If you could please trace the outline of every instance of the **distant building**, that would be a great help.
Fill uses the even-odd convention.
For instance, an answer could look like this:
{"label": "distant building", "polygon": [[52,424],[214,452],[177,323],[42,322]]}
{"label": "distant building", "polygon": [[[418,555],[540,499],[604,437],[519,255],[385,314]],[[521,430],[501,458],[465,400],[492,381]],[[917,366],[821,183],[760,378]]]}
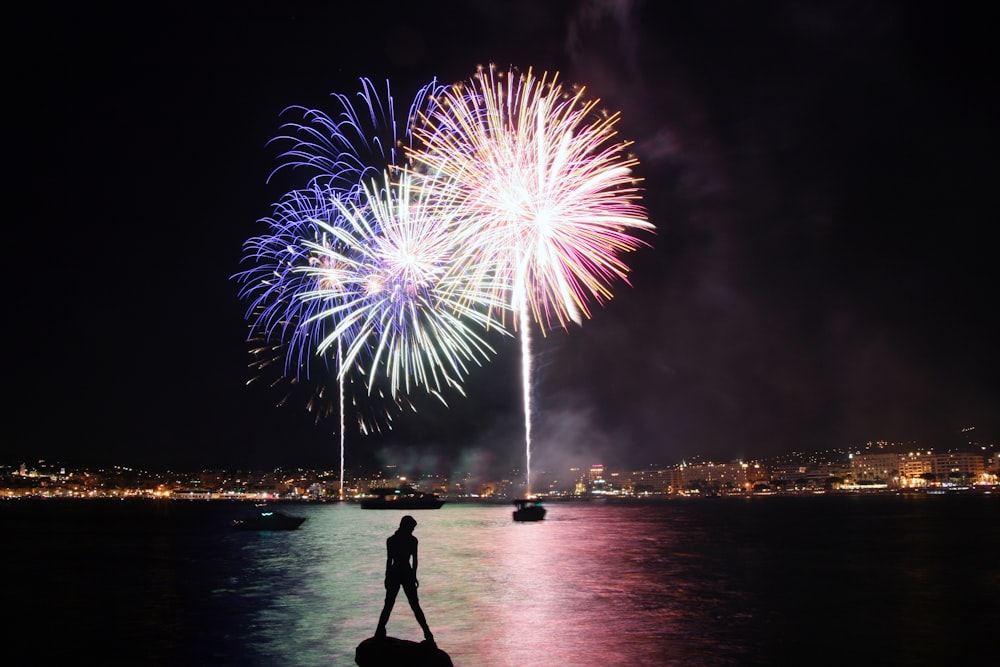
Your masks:
{"label": "distant building", "polygon": [[934,470],[934,464],[933,453],[929,452],[912,452],[901,456],[899,464],[899,474],[901,486],[909,488],[920,488],[930,484]]}
{"label": "distant building", "polygon": [[608,481],[605,477],[605,472],[603,464],[594,464],[589,469],[587,478],[588,482],[588,489],[591,493],[598,494],[606,494],[609,490],[609,486]]}
{"label": "distant building", "polygon": [[973,452],[952,452],[936,454],[931,451],[921,452],[917,451],[900,456],[900,484],[905,487],[914,488],[943,485],[963,485],[980,482],[987,474],[986,456]]}
{"label": "distant building", "polygon": [[748,490],[752,485],[751,476],[757,479],[763,479],[763,471],[758,466],[751,471],[751,465],[740,461],[735,461],[728,463],[710,463],[690,465],[682,464],[681,469],[682,485],[684,490]]}
{"label": "distant building", "polygon": [[679,492],[682,487],[683,481],[681,470],[678,466],[664,469],[638,471],[632,472],[632,494],[637,495],[665,495]]}
{"label": "distant building", "polygon": [[888,486],[893,486],[899,484],[899,474],[901,455],[894,453],[876,453],[872,454],[851,454],[851,476],[854,483],[859,485],[870,484],[884,484]]}
{"label": "distant building", "polygon": [[959,484],[976,482],[986,473],[985,457],[981,454],[970,452],[951,452],[945,454],[935,455],[934,462],[936,481],[943,483],[955,483]]}

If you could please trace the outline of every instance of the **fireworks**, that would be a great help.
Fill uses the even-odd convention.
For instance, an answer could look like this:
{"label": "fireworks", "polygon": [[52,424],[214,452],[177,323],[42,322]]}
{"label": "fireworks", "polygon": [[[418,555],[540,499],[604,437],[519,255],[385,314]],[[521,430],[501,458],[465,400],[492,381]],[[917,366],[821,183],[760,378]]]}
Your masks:
{"label": "fireworks", "polygon": [[628,142],[615,142],[618,114],[599,113],[597,100],[586,100],[583,88],[568,92],[555,77],[505,74],[490,68],[479,72],[470,83],[456,84],[440,94],[412,132],[422,143],[409,151],[409,158],[430,173],[450,176],[444,184],[459,191],[446,195],[466,212],[465,223],[458,231],[468,252],[458,271],[498,286],[508,286],[509,308],[519,313],[522,299],[542,329],[590,317],[588,301],[605,302],[612,298],[611,284],[619,279],[627,283],[628,268],[620,256],[645,244],[633,233],[652,229],[639,202],[640,195],[632,170],[637,160],[627,155]]}
{"label": "fireworks", "polygon": [[451,268],[471,281],[493,286],[495,300],[511,310],[521,338],[522,379],[526,456],[526,492],[531,493],[531,319],[538,323],[543,333],[555,323],[565,328],[571,320],[579,323],[590,315],[588,301],[603,303],[612,298],[611,285],[617,279],[627,283],[628,268],[620,256],[644,244],[633,233],[653,230],[639,202],[640,194],[632,172],[637,160],[627,155],[628,142],[615,142],[618,115],[598,113],[596,100],[586,100],[583,89],[565,90],[555,76],[536,78],[530,69],[524,76],[499,73],[492,67],[480,70],[471,82],[456,84],[439,94],[411,132],[422,143],[408,152],[410,161],[440,178],[447,197],[465,212],[463,223],[456,228],[464,254]]}
{"label": "fireworks", "polygon": [[[332,242],[321,226],[336,224],[338,212],[332,200],[336,193],[328,187],[315,183],[310,187],[288,193],[274,206],[273,215],[262,220],[267,225],[267,233],[249,239],[244,243],[245,259],[253,265],[236,276],[241,282],[240,296],[249,302],[246,318],[250,321],[251,367],[257,372],[250,382],[266,378],[272,387],[285,387],[279,405],[289,401],[293,393],[309,392],[303,402],[318,422],[341,410],[337,397],[329,388],[336,383],[348,396],[371,393],[368,388],[358,392],[353,374],[349,375],[328,355],[317,355],[316,346],[333,326],[330,321],[312,318],[320,303],[316,301],[303,301],[298,295],[315,288],[312,279],[298,270],[316,260],[304,243],[327,245]],[[390,400],[368,401],[366,410],[355,409],[359,429],[365,432],[387,426],[400,405]]]}
{"label": "fireworks", "polygon": [[[308,175],[306,186],[284,195],[274,207],[273,216],[263,219],[268,231],[244,243],[244,260],[252,266],[235,276],[242,282],[240,297],[248,301],[247,317],[251,325],[251,340],[260,340],[283,352],[282,373],[300,380],[308,377],[317,360],[326,373],[332,365],[328,356],[317,357],[318,344],[337,324],[328,319],[314,318],[314,311],[328,306],[315,299],[304,301],[299,296],[317,289],[312,276],[298,270],[318,260],[307,244],[322,246],[332,242],[326,230],[341,225],[337,200],[357,200],[361,195],[363,179],[394,167],[400,142],[393,100],[386,83],[385,96],[380,95],[372,81],[362,78],[356,101],[344,94],[333,94],[333,113],[294,105],[284,110],[283,116],[294,118],[281,126],[281,133],[270,142],[285,146],[272,177],[280,170],[305,171]],[[425,97],[437,88],[433,82],[419,91],[413,105],[426,106]],[[342,383],[350,363],[335,368]],[[327,271],[323,280],[330,280],[331,271]]]}
{"label": "fireworks", "polygon": [[[332,376],[331,367],[335,367],[338,389],[336,409],[339,414],[341,496],[344,488],[345,401],[348,388],[356,386],[356,375],[364,375],[356,351],[350,362],[344,363],[341,342],[337,341],[335,360],[328,355],[317,357],[317,341],[325,340],[335,327],[344,334],[344,328],[331,320],[314,316],[314,311],[330,306],[321,300],[301,300],[301,294],[330,286],[336,267],[326,266],[320,277],[299,270],[324,258],[315,256],[314,248],[332,250],[327,232],[340,224],[337,200],[351,201],[360,197],[362,182],[370,172],[381,173],[395,164],[399,141],[392,99],[387,86],[385,99],[379,96],[372,82],[362,78],[357,108],[345,95],[335,95],[335,116],[298,106],[285,109],[285,114],[297,114],[302,120],[286,122],[273,142],[291,144],[280,156],[278,169],[305,170],[310,174],[306,187],[285,195],[274,208],[275,215],[265,220],[268,232],[244,243],[245,259],[253,265],[236,276],[243,284],[239,295],[251,303],[245,314],[250,323],[255,368],[258,372],[281,363],[282,373],[276,384],[284,380],[296,386],[314,370],[322,370],[323,378],[307,404],[316,408],[317,421],[333,411],[332,401],[326,399],[326,377]],[[356,404],[360,431],[367,432],[369,424],[379,424],[379,420],[367,421]],[[422,105],[423,96],[435,88],[433,83],[420,91],[414,102]],[[369,406],[375,389],[370,383],[365,387]],[[400,398],[388,402],[398,407]],[[321,285],[310,282],[319,277]]]}
{"label": "fireworks", "polygon": [[261,221],[268,227],[267,233],[249,239],[244,245],[244,258],[252,262],[251,267],[237,275],[242,284],[240,297],[249,301],[247,316],[253,323],[254,334],[265,340],[283,340],[288,348],[281,372],[299,377],[307,376],[310,365],[312,340],[323,335],[326,324],[317,321],[306,327],[300,326],[310,318],[309,308],[315,304],[306,304],[294,296],[308,286],[306,277],[294,269],[310,261],[310,254],[302,244],[303,238],[323,243],[320,222],[330,223],[336,212],[329,189],[317,184],[308,188],[288,193],[274,207],[274,215]]}
{"label": "fireworks", "polygon": [[334,114],[299,106],[285,108],[282,115],[299,118],[282,124],[282,132],[269,143],[286,145],[279,157],[279,164],[270,177],[285,169],[303,170],[310,174],[309,183],[317,183],[348,196],[358,196],[363,183],[382,176],[384,172],[394,173],[400,165],[399,149],[411,143],[410,128],[414,125],[418,113],[425,113],[435,108],[434,99],[442,87],[433,81],[418,91],[403,123],[404,130],[401,138],[394,102],[387,82],[384,97],[379,94],[371,80],[362,78],[360,91],[355,94],[357,105],[345,94],[332,94]]}
{"label": "fireworks", "polygon": [[278,169],[306,170],[308,186],[285,194],[265,221],[268,232],[245,243],[245,259],[254,265],[239,275],[253,334],[284,352],[283,371],[287,376],[308,376],[318,357],[329,371],[332,348],[337,350],[336,376],[341,384],[356,374],[363,375],[370,394],[381,380],[387,382],[390,401],[406,401],[410,390],[421,386],[443,401],[443,387],[459,390],[470,361],[479,364],[494,351],[473,328],[504,330],[489,319],[490,295],[475,289],[487,282],[469,283],[446,271],[456,252],[454,230],[459,211],[442,196],[425,196],[438,178],[423,178],[424,188],[416,187],[417,172],[400,169],[398,149],[411,140],[408,130],[418,111],[434,110],[434,82],[419,91],[409,111],[404,139],[399,138],[392,96],[380,97],[371,82],[363,78],[356,107],[346,95],[334,95],[334,114],[294,106],[284,111],[301,119],[283,124],[283,133],[272,141],[286,143]]}
{"label": "fireworks", "polygon": [[614,282],[629,282],[624,255],[646,244],[635,234],[653,230],[643,211],[628,142],[616,140],[618,115],[602,113],[581,89],[565,89],[556,76],[503,73],[492,68],[480,70],[471,81],[444,88],[433,82],[419,91],[408,111],[404,135],[398,133],[391,95],[382,100],[371,81],[363,79],[357,107],[344,95],[335,95],[335,114],[295,106],[285,110],[301,119],[285,123],[274,141],[286,143],[277,170],[308,171],[307,188],[291,192],[277,204],[266,235],[249,240],[244,248],[255,267],[241,274],[253,330],[284,345],[284,373],[308,371],[312,354],[328,359],[335,348],[338,381],[362,372],[368,391],[387,381],[389,400],[400,401],[419,387],[440,398],[445,387],[459,391],[471,367],[495,354],[485,337],[492,331],[502,335],[509,312],[521,335],[529,489],[530,485],[530,321],[536,322],[543,332],[591,317],[590,304],[610,301]]}
{"label": "fireworks", "polygon": [[397,182],[381,188],[374,182],[362,186],[361,202],[335,202],[343,222],[340,226],[320,225],[335,244],[307,242],[313,261],[299,269],[316,288],[299,294],[304,304],[323,303],[309,321],[336,323],[317,347],[321,353],[338,340],[344,343],[344,364],[352,364],[363,350],[371,350],[370,383],[376,380],[382,366],[389,381],[393,398],[421,386],[437,396],[445,385],[461,392],[461,381],[468,372],[468,362],[480,364],[495,352],[477,330],[504,332],[487,314],[496,307],[490,300],[493,292],[449,270],[459,249],[453,231],[463,212],[442,199],[416,187],[412,175],[402,173]]}

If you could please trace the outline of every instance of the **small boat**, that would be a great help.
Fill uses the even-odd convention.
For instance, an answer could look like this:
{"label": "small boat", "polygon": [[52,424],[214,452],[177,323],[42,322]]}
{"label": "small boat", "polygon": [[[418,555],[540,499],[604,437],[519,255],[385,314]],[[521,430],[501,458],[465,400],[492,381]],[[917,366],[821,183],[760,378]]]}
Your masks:
{"label": "small boat", "polygon": [[259,531],[270,530],[295,530],[306,521],[306,517],[294,516],[273,509],[261,508],[257,514],[249,517],[233,520],[233,528],[240,530],[255,530]]}
{"label": "small boat", "polygon": [[420,492],[409,486],[403,486],[398,488],[391,488],[371,489],[377,497],[361,500],[360,504],[362,509],[397,509],[402,510],[439,509],[446,501],[440,498],[437,494]]}
{"label": "small boat", "polygon": [[517,499],[512,502],[516,509],[512,512],[514,521],[539,521],[544,519],[546,510],[542,505],[540,500],[534,499]]}

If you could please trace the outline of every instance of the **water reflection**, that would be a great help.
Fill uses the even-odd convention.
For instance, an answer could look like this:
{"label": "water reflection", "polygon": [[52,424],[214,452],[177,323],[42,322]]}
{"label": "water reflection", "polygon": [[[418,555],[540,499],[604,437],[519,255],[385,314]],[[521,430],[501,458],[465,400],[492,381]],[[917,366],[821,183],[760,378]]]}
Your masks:
{"label": "water reflection", "polygon": [[[708,563],[689,554],[693,544],[679,544],[662,515],[643,508],[556,505],[542,523],[513,523],[508,506],[453,505],[437,510],[416,513],[420,546],[421,603],[440,647],[450,654],[456,665],[510,666],[612,664],[663,665],[697,658],[700,665],[746,664],[747,643],[732,641],[732,600],[719,590],[719,578],[698,573]],[[309,506],[310,520],[295,534],[262,534],[242,547],[246,583],[229,603],[253,608],[246,638],[254,653],[269,661],[294,654],[298,664],[353,664],[354,647],[373,633],[383,597],[384,538],[396,528],[401,511],[367,512],[350,505]],[[419,641],[422,634],[411,614],[394,614],[387,629],[392,636]]]}
{"label": "water reflection", "polygon": [[[441,509],[413,513],[419,522],[421,602],[436,639],[457,666],[532,667],[544,665],[694,665],[712,667],[798,663],[803,656],[838,655],[841,648],[858,653],[866,664],[936,665],[995,655],[983,632],[998,625],[1000,531],[996,531],[1000,497],[774,498],[678,501],[637,506],[552,502],[544,522],[514,523],[508,506],[450,504]],[[308,519],[298,531],[259,533],[232,530],[230,523],[240,508],[227,503],[112,504],[70,501],[0,504],[10,594],[16,609],[10,637],[58,636],[60,641],[12,642],[4,649],[11,665],[29,659],[38,665],[95,657],[103,664],[335,667],[354,665],[355,646],[374,633],[384,597],[385,538],[397,528],[401,511],[365,511],[352,504],[300,505],[293,508]],[[389,621],[388,634],[414,641],[423,637],[417,622],[402,610]]]}

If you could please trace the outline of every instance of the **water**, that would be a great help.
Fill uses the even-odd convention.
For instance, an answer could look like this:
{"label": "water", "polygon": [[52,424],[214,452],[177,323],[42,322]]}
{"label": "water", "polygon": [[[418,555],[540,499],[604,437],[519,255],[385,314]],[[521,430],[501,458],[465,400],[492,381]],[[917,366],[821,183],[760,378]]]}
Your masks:
{"label": "water", "polygon": [[[1000,495],[700,498],[636,505],[594,502],[552,503],[543,523],[513,523],[508,506],[449,503],[439,510],[410,512],[418,520],[420,600],[439,645],[457,666],[713,666],[853,663],[858,664],[935,665],[997,661],[996,629],[1000,628]],[[302,504],[284,508],[309,518],[298,531],[265,533],[233,531],[229,522],[253,508],[228,501],[0,501],[4,573],[5,655],[41,664],[70,659],[107,665],[352,666],[356,644],[373,634],[383,599],[384,542],[404,513],[397,511],[365,511],[352,504]],[[421,633],[401,593],[388,626],[389,635],[419,641]]]}

